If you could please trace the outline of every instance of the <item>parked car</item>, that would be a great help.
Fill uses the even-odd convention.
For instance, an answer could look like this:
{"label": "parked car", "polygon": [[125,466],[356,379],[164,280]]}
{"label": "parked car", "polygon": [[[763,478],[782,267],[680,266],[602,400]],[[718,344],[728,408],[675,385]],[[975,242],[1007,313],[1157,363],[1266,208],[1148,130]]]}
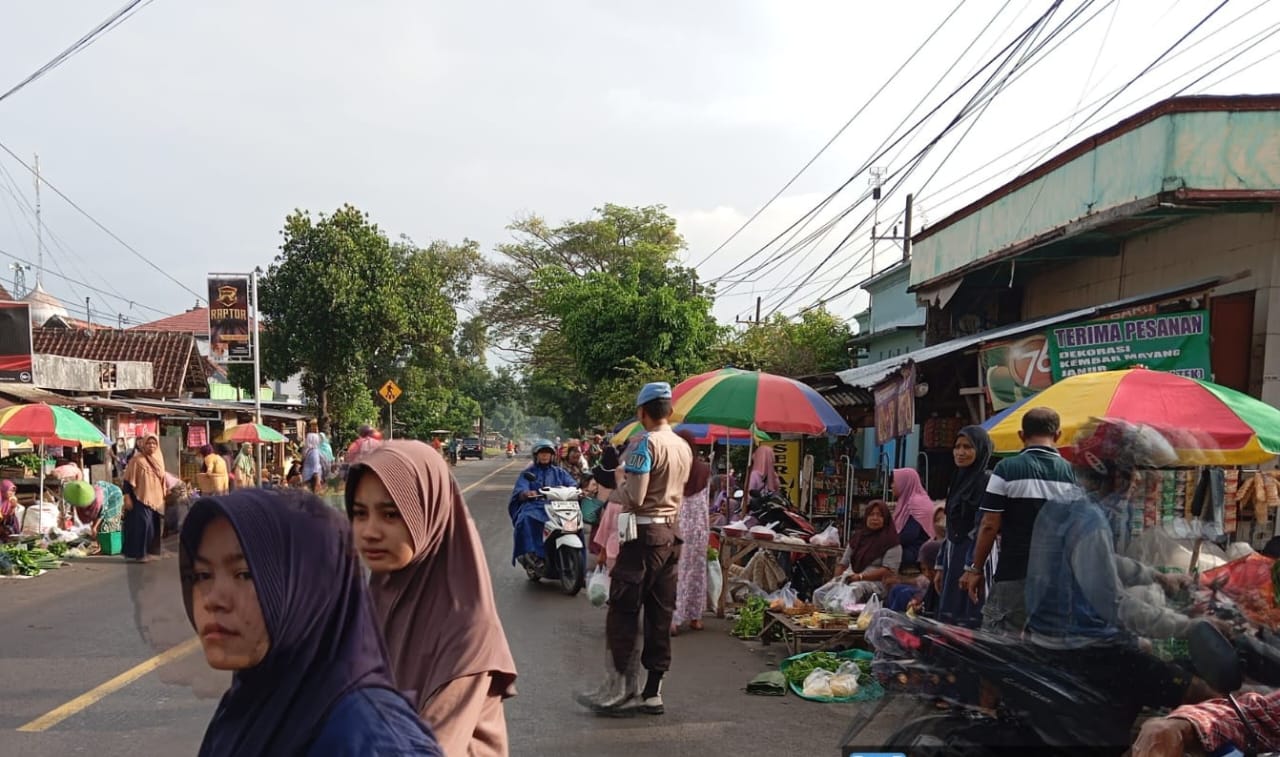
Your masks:
{"label": "parked car", "polygon": [[484,460],[484,447],[480,439],[472,437],[464,439],[460,445],[458,453],[459,459],[466,459],[470,457],[480,460]]}

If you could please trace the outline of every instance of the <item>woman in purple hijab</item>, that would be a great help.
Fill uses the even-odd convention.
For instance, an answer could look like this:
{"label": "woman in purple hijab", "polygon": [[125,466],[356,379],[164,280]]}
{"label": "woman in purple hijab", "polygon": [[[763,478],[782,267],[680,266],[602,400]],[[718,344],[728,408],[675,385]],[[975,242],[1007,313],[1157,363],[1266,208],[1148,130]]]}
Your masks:
{"label": "woman in purple hijab", "polygon": [[224,694],[204,737],[200,757],[299,757],[385,754],[438,756],[443,755],[433,735],[393,683],[346,519],[314,495],[246,488],[222,497],[200,499],[193,505],[181,533],[180,566],[185,606],[211,668],[234,671],[231,688]]}

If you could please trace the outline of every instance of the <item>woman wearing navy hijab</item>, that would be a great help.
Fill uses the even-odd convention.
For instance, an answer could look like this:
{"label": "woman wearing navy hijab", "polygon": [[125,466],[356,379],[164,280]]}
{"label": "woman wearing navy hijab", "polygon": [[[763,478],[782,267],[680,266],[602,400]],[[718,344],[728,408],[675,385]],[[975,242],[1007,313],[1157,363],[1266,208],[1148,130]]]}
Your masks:
{"label": "woman wearing navy hijab", "polygon": [[223,497],[201,499],[193,505],[181,533],[180,565],[185,606],[211,668],[234,671],[232,686],[223,696],[203,739],[200,757],[291,757],[377,755],[443,755],[434,737],[392,682],[385,652],[359,568],[347,519],[315,496],[247,488]]}

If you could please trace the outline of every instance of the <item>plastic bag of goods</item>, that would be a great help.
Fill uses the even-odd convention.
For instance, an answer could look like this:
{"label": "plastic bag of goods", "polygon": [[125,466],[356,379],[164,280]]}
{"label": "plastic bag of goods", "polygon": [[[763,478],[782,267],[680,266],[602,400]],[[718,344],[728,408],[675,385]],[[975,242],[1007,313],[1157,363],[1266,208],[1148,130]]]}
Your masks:
{"label": "plastic bag of goods", "polygon": [[796,606],[799,601],[799,596],[796,591],[792,589],[789,582],[780,589],[770,594],[767,598],[769,602],[769,609],[775,611],[783,610]]}
{"label": "plastic bag of goods", "polygon": [[22,533],[29,536],[42,535],[58,525],[59,515],[59,508],[56,504],[48,502],[34,503],[23,513],[22,526]]}
{"label": "plastic bag of goods", "polygon": [[875,613],[881,609],[881,602],[878,595],[873,595],[870,600],[866,603],[858,617],[856,625],[859,630],[867,630]]}
{"label": "plastic bag of goods", "polygon": [[843,613],[846,604],[852,602],[854,598],[854,591],[852,586],[844,582],[840,576],[814,591],[813,600],[821,610],[831,613]]}
{"label": "plastic bag of goods", "polygon": [[840,538],[839,531],[833,526],[828,526],[825,530],[811,537],[809,543],[816,546],[835,547],[840,547]]}
{"label": "plastic bag of goods", "polygon": [[832,675],[827,684],[833,698],[846,698],[856,695],[859,687],[858,681],[859,673],[858,665],[851,661],[841,662],[837,670]]}
{"label": "plastic bag of goods", "polygon": [[805,679],[802,690],[806,697],[818,697],[833,698],[833,694],[831,686],[831,681],[834,675],[831,671],[821,668],[816,668]]}
{"label": "plastic bag of goods", "polygon": [[588,598],[593,606],[600,607],[606,603],[608,599],[610,586],[610,578],[605,568],[599,567],[592,574],[588,582],[587,591]]}
{"label": "plastic bag of goods", "polygon": [[723,586],[723,574],[721,565],[718,560],[714,561],[709,560],[707,564],[707,584],[709,607],[714,612],[718,612],[721,594]]}

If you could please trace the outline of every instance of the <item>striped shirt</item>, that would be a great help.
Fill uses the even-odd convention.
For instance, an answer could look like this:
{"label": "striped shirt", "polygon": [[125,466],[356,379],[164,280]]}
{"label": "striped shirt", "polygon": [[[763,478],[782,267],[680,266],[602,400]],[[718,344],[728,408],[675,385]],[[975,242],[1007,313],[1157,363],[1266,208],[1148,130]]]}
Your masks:
{"label": "striped shirt", "polygon": [[1000,553],[994,578],[996,582],[1025,580],[1029,553],[1035,521],[1041,507],[1048,500],[1074,500],[1080,497],[1072,466],[1051,446],[1029,446],[1018,455],[998,461],[992,473],[979,510],[1001,514]]}

